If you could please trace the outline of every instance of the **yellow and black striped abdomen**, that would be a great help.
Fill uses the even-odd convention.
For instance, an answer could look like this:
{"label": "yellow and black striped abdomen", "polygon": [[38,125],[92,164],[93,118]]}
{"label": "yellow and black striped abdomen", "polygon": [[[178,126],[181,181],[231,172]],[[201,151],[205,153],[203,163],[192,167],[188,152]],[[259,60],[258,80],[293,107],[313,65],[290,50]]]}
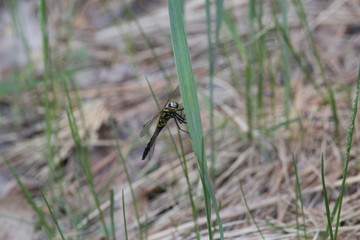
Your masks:
{"label": "yellow and black striped abdomen", "polygon": [[173,113],[176,112],[171,109],[165,109],[167,108],[163,109],[161,114],[159,118],[159,120],[157,126],[160,127],[165,127],[170,118],[174,117],[173,116]]}

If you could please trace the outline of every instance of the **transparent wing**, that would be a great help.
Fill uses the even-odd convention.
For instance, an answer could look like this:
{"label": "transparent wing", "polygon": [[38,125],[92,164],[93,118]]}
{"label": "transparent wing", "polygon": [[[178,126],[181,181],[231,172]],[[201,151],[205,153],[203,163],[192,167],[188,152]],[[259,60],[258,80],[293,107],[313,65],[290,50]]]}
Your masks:
{"label": "transparent wing", "polygon": [[154,117],[144,124],[142,129],[140,133],[140,137],[143,137],[152,125],[158,118],[161,112],[158,112]]}
{"label": "transparent wing", "polygon": [[163,108],[165,108],[170,101],[175,99],[179,97],[180,97],[180,90],[178,85],[169,95],[167,100],[164,105]]}

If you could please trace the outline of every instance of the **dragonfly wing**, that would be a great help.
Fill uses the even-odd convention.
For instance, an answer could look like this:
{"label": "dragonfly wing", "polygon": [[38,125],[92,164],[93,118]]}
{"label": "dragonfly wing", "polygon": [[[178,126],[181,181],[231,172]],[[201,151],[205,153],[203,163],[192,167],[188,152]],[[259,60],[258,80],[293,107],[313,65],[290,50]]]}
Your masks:
{"label": "dragonfly wing", "polygon": [[155,121],[156,120],[157,120],[160,114],[160,112],[158,112],[154,117],[144,124],[142,129],[140,133],[140,137],[143,137]]}
{"label": "dragonfly wing", "polygon": [[165,103],[163,108],[165,108],[170,101],[175,99],[179,97],[180,97],[180,90],[178,85],[169,95],[167,101]]}

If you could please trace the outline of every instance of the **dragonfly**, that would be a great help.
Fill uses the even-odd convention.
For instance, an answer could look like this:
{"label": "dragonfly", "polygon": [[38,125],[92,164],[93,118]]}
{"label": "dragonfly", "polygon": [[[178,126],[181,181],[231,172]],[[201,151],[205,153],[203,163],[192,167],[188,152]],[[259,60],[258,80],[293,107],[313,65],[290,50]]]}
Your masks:
{"label": "dragonfly", "polygon": [[179,85],[171,94],[170,92],[168,99],[162,109],[151,118],[148,122],[144,124],[142,129],[140,133],[140,137],[143,137],[155,121],[158,119],[157,125],[155,130],[142,155],[142,160],[144,160],[147,156],[149,161],[154,154],[155,143],[158,136],[163,129],[167,124],[170,119],[174,119],[175,122],[179,130],[188,134],[190,133],[184,130],[179,126],[182,124],[187,124],[186,119],[183,113],[184,109],[182,104],[180,104],[176,101],[174,99],[180,96]]}

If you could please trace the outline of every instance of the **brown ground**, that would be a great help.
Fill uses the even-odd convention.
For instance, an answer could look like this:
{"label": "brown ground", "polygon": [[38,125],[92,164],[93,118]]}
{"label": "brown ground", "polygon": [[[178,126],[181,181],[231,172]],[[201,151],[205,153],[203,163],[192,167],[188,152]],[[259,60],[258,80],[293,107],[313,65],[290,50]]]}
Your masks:
{"label": "brown ground", "polygon": [[[296,239],[296,220],[295,177],[291,154],[296,156],[308,235],[313,239],[320,239],[319,233],[327,227],[322,192],[320,170],[320,156],[324,153],[328,192],[332,207],[339,193],[345,153],[346,132],[350,118],[350,110],[355,91],[360,52],[360,2],[356,0],[319,1],[304,1],[307,18],[316,43],[325,72],[322,78],[293,5],[288,8],[291,41],[296,50],[306,55],[312,75],[319,87],[317,91],[292,59],[291,63],[291,89],[292,95],[290,118],[299,120],[270,132],[265,130],[285,121],[283,98],[284,87],[282,83],[280,50],[281,46],[271,28],[266,33],[271,59],[266,59],[266,67],[273,69],[276,83],[276,95],[272,98],[268,71],[264,90],[265,100],[263,118],[255,115],[254,141],[246,141],[239,136],[249,129],[246,118],[244,65],[236,51],[228,30],[224,24],[219,42],[231,48],[227,59],[222,53],[218,55],[215,82],[216,126],[216,176],[213,183],[221,211],[226,239],[261,239],[260,235],[245,206],[240,184],[243,188],[250,210],[266,239]],[[51,2],[49,21],[54,72],[69,81],[69,77],[59,74],[71,69],[79,69],[72,75],[78,86],[83,111],[75,110],[74,114],[79,124],[80,137],[88,140],[91,149],[89,158],[96,187],[105,215],[109,218],[109,188],[115,191],[115,214],[118,239],[124,239],[123,206],[126,210],[129,239],[139,239],[138,231],[130,189],[111,134],[111,121],[115,121],[118,129],[117,136],[128,167],[139,206],[142,224],[147,226],[147,239],[193,239],[195,235],[189,198],[181,163],[174,153],[169,135],[165,132],[158,140],[154,156],[150,162],[140,160],[147,139],[139,139],[138,135],[142,125],[157,110],[145,78],[149,80],[157,96],[164,96],[168,91],[164,74],[177,83],[172,53],[167,5],[165,1],[130,1],[140,23],[167,73],[162,72],[142,34],[118,1],[108,1],[105,5],[100,1],[78,1],[75,8],[72,38],[67,39],[67,14],[71,1]],[[48,140],[45,133],[43,86],[38,83],[43,74],[41,40],[41,34],[37,20],[37,1],[24,1],[19,3],[25,36],[28,40],[32,65],[36,73],[28,77],[26,67],[28,62],[24,48],[16,39],[8,5],[0,4],[0,51],[2,62],[0,66],[1,83],[6,94],[0,93],[0,151],[13,165],[43,210],[49,215],[48,210],[39,198],[38,187],[43,187],[50,199],[47,158]],[[95,208],[86,180],[76,156],[65,109],[66,98],[59,80],[54,86],[50,99],[59,105],[53,110],[57,120],[53,122],[54,162],[64,175],[55,190],[58,200],[53,208],[68,239],[82,234],[85,239],[100,239],[102,234],[95,231],[100,226],[99,215]],[[0,161],[0,239],[41,239],[41,233],[31,225],[38,219],[24,198],[5,165]],[[204,96],[208,94],[207,45],[204,0],[187,1],[186,16],[188,39],[195,76],[198,82],[204,132],[209,133],[209,114]],[[343,204],[339,239],[360,239],[359,134],[355,129],[349,166],[348,185]],[[184,144],[192,189],[199,211],[199,223],[201,230],[201,239],[207,239],[206,218],[196,163],[188,140],[184,140]],[[226,1],[225,7],[232,10],[236,17],[238,30],[245,40],[250,32],[246,27],[247,1]],[[340,131],[339,137],[335,138],[335,126],[330,104],[322,97],[327,95],[324,81],[330,84],[335,91]],[[269,5],[265,5],[264,22],[271,27],[271,13]],[[25,91],[8,93],[13,86],[25,86]],[[20,73],[20,82],[10,81],[12,75]],[[71,222],[71,215],[77,216],[77,225]],[[120,201],[124,190],[125,207]],[[31,80],[32,88],[26,85]],[[208,141],[206,151],[210,153]]]}

